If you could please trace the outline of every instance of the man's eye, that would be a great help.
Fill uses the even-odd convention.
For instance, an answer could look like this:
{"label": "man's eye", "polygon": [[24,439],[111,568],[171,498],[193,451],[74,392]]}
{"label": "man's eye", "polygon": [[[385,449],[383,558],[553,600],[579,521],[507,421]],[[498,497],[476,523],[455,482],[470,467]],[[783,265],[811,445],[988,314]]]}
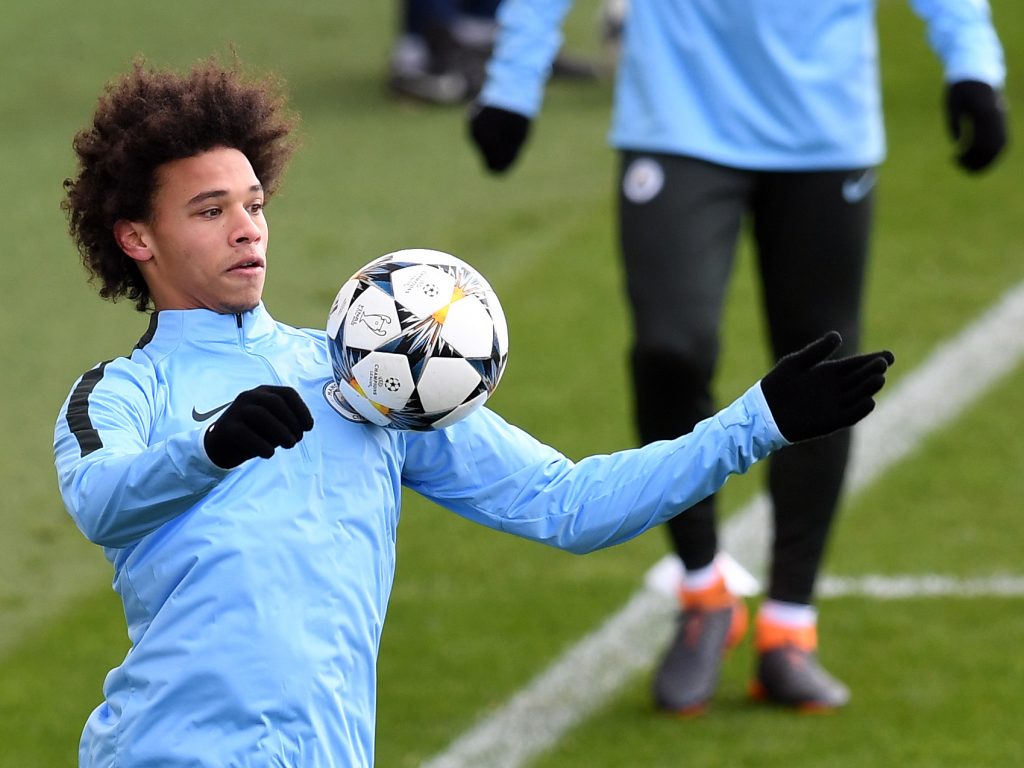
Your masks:
{"label": "man's eye", "polygon": [[257,202],[250,205],[250,211],[253,215],[261,213],[264,208],[264,202]]}
{"label": "man's eye", "polygon": [[220,208],[210,208],[209,209],[205,209],[199,212],[199,215],[204,218],[214,218],[220,214]]}

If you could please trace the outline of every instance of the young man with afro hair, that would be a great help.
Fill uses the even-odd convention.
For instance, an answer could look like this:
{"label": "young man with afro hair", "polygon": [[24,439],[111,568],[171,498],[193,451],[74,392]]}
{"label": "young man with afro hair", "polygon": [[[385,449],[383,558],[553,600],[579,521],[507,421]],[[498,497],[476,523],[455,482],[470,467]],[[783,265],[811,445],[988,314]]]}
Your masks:
{"label": "young man with afro hair", "polygon": [[269,232],[265,209],[292,151],[294,119],[273,80],[253,80],[208,59],[182,75],[138,64],[105,90],[91,122],[75,139],[79,173],[66,182],[65,206],[73,239],[105,299],[127,298],[149,316],[149,328],[128,355],[99,364],[77,379],[56,420],[55,451],[59,488],[72,519],[113,565],[113,585],[122,600],[132,648],[104,683],[104,700],[89,717],[80,744],[80,766],[129,768],[145,766],[368,766],[373,764],[377,652],[395,569],[396,533],[403,485],[482,525],[579,553],[620,543],[682,511],[777,448],[852,424],[870,412],[892,356],[888,352],[829,360],[840,339],[833,333],[782,362],[737,401],[686,435],[640,449],[573,462],[483,408],[445,430],[409,433],[341,419],[325,394],[333,378],[325,332],[276,322],[262,302]]}

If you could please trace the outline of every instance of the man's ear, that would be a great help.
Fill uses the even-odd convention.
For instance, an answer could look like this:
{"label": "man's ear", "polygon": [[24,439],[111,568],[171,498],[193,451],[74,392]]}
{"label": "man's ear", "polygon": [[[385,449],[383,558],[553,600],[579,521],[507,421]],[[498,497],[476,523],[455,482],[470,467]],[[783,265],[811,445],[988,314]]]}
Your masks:
{"label": "man's ear", "polygon": [[141,262],[153,259],[153,254],[148,245],[148,236],[143,225],[139,222],[134,222],[124,219],[118,219],[113,226],[113,235],[119,246],[126,255],[135,260]]}

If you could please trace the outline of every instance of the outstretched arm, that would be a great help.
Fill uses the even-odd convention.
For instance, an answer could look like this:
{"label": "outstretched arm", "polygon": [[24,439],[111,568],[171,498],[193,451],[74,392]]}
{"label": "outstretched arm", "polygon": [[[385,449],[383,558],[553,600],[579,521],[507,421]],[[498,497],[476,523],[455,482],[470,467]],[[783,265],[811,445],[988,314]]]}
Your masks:
{"label": "outstretched arm", "polygon": [[689,434],[630,450],[588,457],[576,463],[485,409],[441,432],[407,434],[403,483],[474,522],[574,552],[584,552],[621,543],[673,517],[720,488],[731,475],[745,472],[752,464],[791,442],[816,437],[852,424],[870,412],[892,356],[888,351],[832,361],[841,338],[834,332],[781,361],[764,379],[731,405],[696,426]]}

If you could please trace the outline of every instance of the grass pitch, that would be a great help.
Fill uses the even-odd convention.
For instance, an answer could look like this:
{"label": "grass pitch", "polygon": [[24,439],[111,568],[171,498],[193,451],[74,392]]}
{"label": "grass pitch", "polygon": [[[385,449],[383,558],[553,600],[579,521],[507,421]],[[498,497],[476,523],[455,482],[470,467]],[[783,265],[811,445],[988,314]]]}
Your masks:
{"label": "grass pitch", "polygon": [[[396,20],[390,3],[251,3],[242,8],[185,1],[169,7],[113,0],[102,9],[42,0],[7,9],[1,31],[0,205],[6,227],[5,279],[0,284],[0,337],[6,356],[0,391],[7,436],[0,453],[0,767],[73,765],[82,724],[100,700],[103,675],[128,649],[123,620],[103,556],[76,531],[57,496],[51,453],[52,421],[74,378],[97,361],[127,352],[146,327],[129,305],[102,303],[84,280],[59,210],[62,180],[73,172],[70,137],[88,117],[100,87],[142,53],[154,63],[180,66],[233,48],[249,69],[281,73],[303,118],[303,146],[268,214],[273,234],[266,301],[278,319],[320,327],[339,283],[369,258],[399,247],[422,246],[452,251],[478,266],[502,297],[512,336],[509,368],[492,406],[574,458],[633,445],[624,363],[628,332],[614,241],[612,155],[605,145],[611,85],[553,84],[522,161],[506,179],[487,177],[466,141],[463,111],[393,102],[381,79]],[[720,697],[708,718],[686,723],[654,714],[642,677],[538,762],[544,766],[702,765],[999,766],[1020,764],[1021,598],[873,600],[846,597],[822,604],[822,657],[854,690],[852,707],[832,718],[806,719],[747,705],[744,694],[750,647],[742,646],[726,665]],[[484,531],[410,496],[402,519],[398,575],[380,661],[379,766],[417,766],[504,700],[626,599],[667,545],[656,531],[615,550],[579,558]],[[896,380],[1024,276],[1022,169],[1017,146],[991,174],[969,179],[954,168],[940,108],[941,71],[907,2],[881,0],[880,17],[890,156],[882,170],[864,344],[896,350]],[[834,538],[828,571],[843,575],[940,573],[967,577],[1020,572],[1024,373],[1019,369],[968,412],[847,505]],[[724,402],[755,380],[768,366],[750,260],[740,259],[729,305],[720,396]],[[1010,106],[1024,103],[1017,52],[1024,50],[1024,10],[1014,0],[992,0],[993,11],[1010,61]],[[580,0],[570,20],[569,47],[596,55],[596,0]],[[759,488],[759,471],[728,484],[724,506],[734,510]]]}

